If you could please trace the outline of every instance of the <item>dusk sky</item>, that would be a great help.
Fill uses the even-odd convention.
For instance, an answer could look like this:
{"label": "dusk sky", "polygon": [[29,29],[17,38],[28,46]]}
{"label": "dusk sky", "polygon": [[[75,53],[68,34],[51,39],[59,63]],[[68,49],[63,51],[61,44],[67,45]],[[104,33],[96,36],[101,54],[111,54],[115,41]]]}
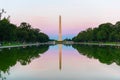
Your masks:
{"label": "dusk sky", "polygon": [[62,17],[62,30],[63,38],[72,38],[72,37],[77,35],[80,31],[84,30],[90,27],[98,27],[99,24],[103,23],[110,22],[114,24],[118,21],[120,21],[120,0],[0,0],[0,6],[1,10],[3,7],[7,12],[4,16],[10,15],[11,17],[10,19],[12,23],[18,25],[22,22],[26,22],[31,24],[34,27],[41,29],[41,31],[49,35],[51,39],[58,39],[58,20],[60,14]]}

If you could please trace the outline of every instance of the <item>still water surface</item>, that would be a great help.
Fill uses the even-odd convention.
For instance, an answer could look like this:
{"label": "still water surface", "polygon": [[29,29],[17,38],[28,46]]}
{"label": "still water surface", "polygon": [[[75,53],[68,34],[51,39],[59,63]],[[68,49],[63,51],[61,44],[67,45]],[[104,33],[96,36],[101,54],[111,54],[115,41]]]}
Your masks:
{"label": "still water surface", "polygon": [[120,80],[120,48],[112,47],[89,46],[81,45],[77,45],[67,46],[63,45],[59,44],[61,45],[49,46],[49,45],[34,47],[18,48],[4,49],[0,50],[0,80],[44,80]]}

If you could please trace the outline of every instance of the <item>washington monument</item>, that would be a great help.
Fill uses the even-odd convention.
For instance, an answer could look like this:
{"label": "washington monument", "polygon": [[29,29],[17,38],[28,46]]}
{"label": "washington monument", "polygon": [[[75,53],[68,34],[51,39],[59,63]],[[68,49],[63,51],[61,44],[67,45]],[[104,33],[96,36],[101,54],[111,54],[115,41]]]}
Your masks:
{"label": "washington monument", "polygon": [[59,37],[58,41],[62,41],[62,24],[61,19],[61,15],[59,15]]}

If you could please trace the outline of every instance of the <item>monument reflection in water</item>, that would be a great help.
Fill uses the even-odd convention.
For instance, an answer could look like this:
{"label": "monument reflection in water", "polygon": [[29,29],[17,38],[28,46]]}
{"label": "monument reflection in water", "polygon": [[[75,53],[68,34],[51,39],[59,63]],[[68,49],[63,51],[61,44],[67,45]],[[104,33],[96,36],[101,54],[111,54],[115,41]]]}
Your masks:
{"label": "monument reflection in water", "polygon": [[71,45],[66,45],[58,44],[60,45],[51,46],[47,45],[35,47],[17,48],[6,49],[2,49],[0,52],[0,71],[1,75],[0,76],[1,77],[0,79],[13,80],[104,80],[119,80],[120,78],[119,73],[120,75],[120,49],[115,47],[95,46],[78,45],[74,45],[70,46]]}
{"label": "monument reflection in water", "polygon": [[59,68],[61,71],[62,67],[62,44],[57,45],[59,46]]}

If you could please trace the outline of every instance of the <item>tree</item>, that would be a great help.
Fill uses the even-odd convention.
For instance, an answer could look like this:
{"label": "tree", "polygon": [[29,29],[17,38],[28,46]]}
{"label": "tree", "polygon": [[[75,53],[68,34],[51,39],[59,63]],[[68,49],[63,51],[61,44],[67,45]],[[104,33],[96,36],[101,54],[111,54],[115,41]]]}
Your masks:
{"label": "tree", "polygon": [[0,21],[0,41],[15,41],[16,39],[16,32],[15,34],[16,31],[16,27],[17,29],[16,25],[12,24],[6,19],[4,17],[4,19]]}
{"label": "tree", "polygon": [[11,42],[15,41],[20,42],[45,42],[49,41],[49,39],[48,35],[44,34],[46,33],[42,33],[41,34],[40,29],[35,28],[35,29],[31,27],[31,25],[29,23],[23,22],[20,24],[21,25],[17,27],[17,26],[11,23],[10,22],[10,21],[5,18],[4,19],[0,21],[0,42]]}
{"label": "tree", "polygon": [[120,22],[118,22],[114,25],[110,23],[105,23],[98,26],[98,28],[92,28],[94,29],[90,28],[86,29],[88,30],[82,31],[76,36],[72,39],[73,41],[78,42],[94,42],[92,41],[96,42],[100,42],[113,41],[120,41]]}

